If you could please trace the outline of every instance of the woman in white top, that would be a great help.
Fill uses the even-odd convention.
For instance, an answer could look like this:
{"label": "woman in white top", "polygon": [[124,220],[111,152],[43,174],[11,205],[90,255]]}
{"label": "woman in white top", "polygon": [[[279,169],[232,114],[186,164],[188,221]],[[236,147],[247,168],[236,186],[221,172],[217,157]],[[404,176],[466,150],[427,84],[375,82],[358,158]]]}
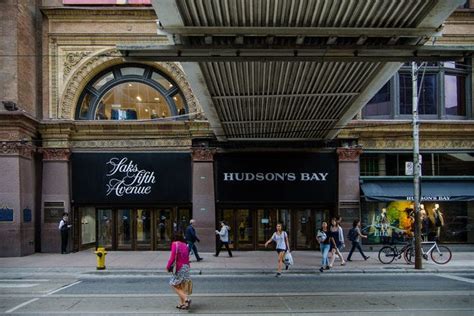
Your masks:
{"label": "woman in white top", "polygon": [[276,227],[276,231],[269,240],[265,243],[265,247],[267,247],[270,242],[274,241],[276,244],[276,249],[278,256],[278,268],[277,272],[276,277],[280,277],[281,275],[282,268],[286,251],[290,251],[289,246],[288,236],[286,232],[282,230],[282,224],[278,223]]}
{"label": "woman in white top", "polygon": [[220,231],[216,229],[216,235],[219,235],[218,245],[217,245],[215,257],[217,257],[221,250],[223,244],[228,251],[229,257],[232,257],[232,253],[229,247],[229,233],[230,227],[226,225],[224,221],[220,221],[221,227]]}

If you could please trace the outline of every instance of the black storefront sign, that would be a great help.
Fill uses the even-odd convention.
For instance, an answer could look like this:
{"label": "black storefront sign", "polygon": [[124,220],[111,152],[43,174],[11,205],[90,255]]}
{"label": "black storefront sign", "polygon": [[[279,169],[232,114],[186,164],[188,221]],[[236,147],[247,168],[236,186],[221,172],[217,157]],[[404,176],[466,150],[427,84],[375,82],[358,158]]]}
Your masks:
{"label": "black storefront sign", "polygon": [[189,203],[191,199],[191,158],[189,153],[73,153],[72,158],[72,175],[73,201],[77,204],[111,204],[118,205],[172,203]]}
{"label": "black storefront sign", "polygon": [[223,203],[269,203],[273,204],[294,203],[335,203],[337,199],[337,162],[335,154],[325,153],[228,153],[216,155],[216,201]]}

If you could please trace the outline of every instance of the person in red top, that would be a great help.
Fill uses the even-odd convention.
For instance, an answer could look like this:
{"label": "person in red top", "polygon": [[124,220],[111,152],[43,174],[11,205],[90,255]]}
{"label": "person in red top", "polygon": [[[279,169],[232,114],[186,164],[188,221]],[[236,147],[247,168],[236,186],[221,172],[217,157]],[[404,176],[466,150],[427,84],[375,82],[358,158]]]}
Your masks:
{"label": "person in red top", "polygon": [[191,280],[190,275],[190,271],[189,250],[184,240],[182,232],[177,231],[173,236],[173,241],[171,245],[171,250],[170,257],[167,264],[166,269],[169,272],[173,272],[174,268],[176,272],[174,272],[169,282],[170,285],[179,297],[180,301],[176,308],[181,309],[189,309],[191,303],[191,299],[189,298],[181,287],[182,283]]}

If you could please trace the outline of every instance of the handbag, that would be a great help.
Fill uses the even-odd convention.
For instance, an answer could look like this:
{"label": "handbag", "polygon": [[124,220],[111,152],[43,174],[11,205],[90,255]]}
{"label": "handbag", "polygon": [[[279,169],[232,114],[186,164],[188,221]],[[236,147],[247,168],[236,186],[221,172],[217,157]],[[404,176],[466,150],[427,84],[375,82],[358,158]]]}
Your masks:
{"label": "handbag", "polygon": [[186,280],[188,281],[183,281],[181,284],[181,288],[186,294],[187,295],[191,295],[193,290],[193,284],[192,280]]}

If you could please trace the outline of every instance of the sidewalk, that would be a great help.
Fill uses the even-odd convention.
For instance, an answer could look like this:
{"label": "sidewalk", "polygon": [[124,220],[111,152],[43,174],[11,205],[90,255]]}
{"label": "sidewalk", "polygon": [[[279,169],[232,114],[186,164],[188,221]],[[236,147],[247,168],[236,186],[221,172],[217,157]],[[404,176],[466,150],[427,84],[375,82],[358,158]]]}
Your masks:
{"label": "sidewalk", "polygon": [[[48,273],[63,273],[142,274],[156,275],[166,274],[165,268],[169,255],[169,251],[109,251],[106,257],[106,271],[96,271],[96,257],[92,249],[66,255],[37,253],[29,256],[23,257],[0,258],[0,273],[20,272],[29,273],[41,272]],[[359,253],[355,253],[352,258],[353,262],[347,262],[346,266],[340,266],[340,261],[336,260],[334,268],[325,273],[393,273],[428,272],[474,272],[474,252],[461,251],[453,252],[452,260],[447,265],[436,265],[431,260],[423,262],[423,271],[415,270],[413,266],[407,265],[403,259],[397,260],[391,264],[385,265],[380,263],[377,257],[378,252],[365,252],[371,258],[366,261],[362,260]],[[233,258],[229,258],[226,252],[221,252],[220,256],[216,258],[210,253],[201,253],[205,261],[197,262],[192,256],[191,269],[193,274],[203,274],[207,275],[237,273],[273,273],[276,269],[276,261],[277,257],[275,251],[236,251]],[[319,273],[321,254],[315,251],[293,251],[292,255],[296,264],[289,269],[290,273]],[[347,257],[346,251],[343,256]]]}

